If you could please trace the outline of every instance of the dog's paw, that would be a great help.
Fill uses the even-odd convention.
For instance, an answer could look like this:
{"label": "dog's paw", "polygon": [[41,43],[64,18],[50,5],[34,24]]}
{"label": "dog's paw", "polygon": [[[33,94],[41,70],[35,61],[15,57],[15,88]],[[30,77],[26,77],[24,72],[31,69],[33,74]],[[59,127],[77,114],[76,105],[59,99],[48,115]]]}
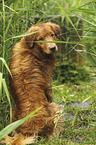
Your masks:
{"label": "dog's paw", "polygon": [[54,115],[56,115],[60,110],[59,105],[53,102],[49,104],[49,107],[53,114]]}

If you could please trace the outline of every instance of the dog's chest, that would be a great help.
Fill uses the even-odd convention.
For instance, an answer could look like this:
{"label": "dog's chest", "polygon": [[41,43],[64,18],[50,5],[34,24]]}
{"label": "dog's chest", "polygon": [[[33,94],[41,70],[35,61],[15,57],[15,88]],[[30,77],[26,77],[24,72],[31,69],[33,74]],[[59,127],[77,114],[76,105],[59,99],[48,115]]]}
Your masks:
{"label": "dog's chest", "polygon": [[49,80],[52,78],[52,72],[53,72],[51,67],[48,65],[44,65],[40,67],[40,69],[43,73],[44,77]]}

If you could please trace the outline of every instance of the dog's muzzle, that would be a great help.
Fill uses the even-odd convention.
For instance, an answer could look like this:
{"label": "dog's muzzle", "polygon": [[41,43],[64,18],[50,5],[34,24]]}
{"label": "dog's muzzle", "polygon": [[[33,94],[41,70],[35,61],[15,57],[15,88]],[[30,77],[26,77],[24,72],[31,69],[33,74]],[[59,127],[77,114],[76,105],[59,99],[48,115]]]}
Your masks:
{"label": "dog's muzzle", "polygon": [[58,49],[56,45],[52,45],[54,46],[50,46],[49,49],[54,52],[57,51],[58,51]]}

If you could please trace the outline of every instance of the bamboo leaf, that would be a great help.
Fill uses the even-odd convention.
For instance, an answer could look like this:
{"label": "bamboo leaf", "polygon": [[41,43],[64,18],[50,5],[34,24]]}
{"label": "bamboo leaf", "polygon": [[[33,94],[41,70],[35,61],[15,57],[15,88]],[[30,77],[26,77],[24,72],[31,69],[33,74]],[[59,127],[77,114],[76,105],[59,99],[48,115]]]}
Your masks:
{"label": "bamboo leaf", "polygon": [[0,140],[4,138],[3,137],[7,135],[13,131],[14,130],[21,125],[27,120],[30,118],[35,116],[36,112],[37,112],[44,107],[42,106],[40,107],[28,115],[21,119],[10,124],[3,129],[0,133]]}

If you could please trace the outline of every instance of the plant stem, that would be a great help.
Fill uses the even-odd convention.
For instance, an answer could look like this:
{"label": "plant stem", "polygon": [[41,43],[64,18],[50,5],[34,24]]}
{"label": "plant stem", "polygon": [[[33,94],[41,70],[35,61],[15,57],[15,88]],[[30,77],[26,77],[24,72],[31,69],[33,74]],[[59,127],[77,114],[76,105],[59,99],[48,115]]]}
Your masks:
{"label": "plant stem", "polygon": [[[4,36],[5,32],[5,11],[4,0],[2,0],[3,8],[3,59],[5,56],[5,34]],[[2,62],[2,75],[4,71],[4,64]]]}

